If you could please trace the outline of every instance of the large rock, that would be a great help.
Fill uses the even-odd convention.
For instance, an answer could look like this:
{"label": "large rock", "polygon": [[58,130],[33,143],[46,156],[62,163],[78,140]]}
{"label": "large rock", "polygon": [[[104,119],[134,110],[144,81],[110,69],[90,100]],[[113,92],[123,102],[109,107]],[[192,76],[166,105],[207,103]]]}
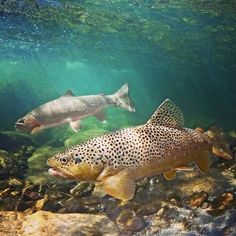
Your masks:
{"label": "large rock", "polygon": [[28,160],[29,169],[27,177],[27,180],[36,184],[46,183],[49,177],[48,171],[47,160],[50,157],[58,153],[65,149],[63,148],[57,148],[49,146],[44,146],[39,148],[38,148]]}
{"label": "large rock", "polygon": [[119,235],[119,231],[115,224],[104,215],[84,214],[57,214],[43,211],[39,211],[33,214],[18,213],[12,212],[0,212],[0,235],[4,235],[33,236],[37,235],[44,236],[52,235],[61,236],[68,235],[66,236],[85,235],[102,235],[107,236],[111,235],[114,236]]}
{"label": "large rock", "polygon": [[108,133],[108,131],[104,129],[100,128],[94,128],[94,129],[82,130],[77,133],[72,134],[72,135],[65,140],[64,145],[64,146],[68,148],[74,145],[76,145],[86,141],[92,138],[103,135],[103,134]]}

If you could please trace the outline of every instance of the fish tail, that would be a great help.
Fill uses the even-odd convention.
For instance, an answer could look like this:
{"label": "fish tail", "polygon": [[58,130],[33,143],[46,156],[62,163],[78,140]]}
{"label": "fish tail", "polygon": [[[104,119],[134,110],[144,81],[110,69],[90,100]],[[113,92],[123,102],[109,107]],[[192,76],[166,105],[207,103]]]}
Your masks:
{"label": "fish tail", "polygon": [[112,95],[111,96],[112,99],[115,104],[116,105],[131,112],[134,112],[135,110],[135,108],[132,101],[131,100],[129,96],[129,91],[128,84],[126,83],[116,92]]}
{"label": "fish tail", "polygon": [[233,158],[233,156],[232,152],[230,148],[229,141],[227,141],[227,137],[226,136],[221,130],[216,127],[212,127],[206,132],[205,133],[209,138],[212,145],[212,153],[218,157],[220,157],[224,159],[228,159],[229,160]]}

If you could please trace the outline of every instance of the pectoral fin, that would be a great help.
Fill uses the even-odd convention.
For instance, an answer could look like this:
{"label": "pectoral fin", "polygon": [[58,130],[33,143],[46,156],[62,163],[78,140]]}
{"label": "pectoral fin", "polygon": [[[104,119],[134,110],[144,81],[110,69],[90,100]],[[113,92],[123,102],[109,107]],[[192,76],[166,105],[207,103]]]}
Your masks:
{"label": "pectoral fin", "polygon": [[133,198],[135,191],[135,182],[130,173],[126,171],[122,171],[118,173],[117,174],[108,176],[102,179],[102,183],[105,190],[108,194],[115,198],[119,199],[123,201],[127,201]]}
{"label": "pectoral fin", "polygon": [[73,130],[73,131],[78,132],[80,128],[80,120],[75,120],[77,121],[71,121],[69,122],[71,127]]}
{"label": "pectoral fin", "polygon": [[100,111],[93,115],[99,120],[105,122],[106,120],[106,115],[104,111],[102,111],[104,110]]}
{"label": "pectoral fin", "polygon": [[172,169],[174,170],[170,170],[163,173],[163,174],[165,178],[165,179],[170,180],[171,180],[175,179],[176,175],[176,170]]}
{"label": "pectoral fin", "polygon": [[43,127],[42,126],[38,126],[32,130],[31,133],[33,135],[40,132],[41,130],[42,132]]}
{"label": "pectoral fin", "polygon": [[202,173],[206,173],[209,170],[210,166],[210,161],[207,153],[203,153],[205,154],[201,154],[199,158],[196,160],[195,161],[196,164],[198,168]]}

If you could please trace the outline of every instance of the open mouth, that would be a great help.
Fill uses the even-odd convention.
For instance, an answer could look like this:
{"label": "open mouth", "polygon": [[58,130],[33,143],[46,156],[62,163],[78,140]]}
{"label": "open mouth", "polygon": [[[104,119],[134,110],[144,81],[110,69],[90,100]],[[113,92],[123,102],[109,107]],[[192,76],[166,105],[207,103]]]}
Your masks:
{"label": "open mouth", "polygon": [[15,128],[22,128],[24,125],[24,123],[16,122],[15,124]]}
{"label": "open mouth", "polygon": [[66,178],[66,176],[62,173],[52,168],[51,167],[48,171],[48,173],[52,176],[64,178]]}

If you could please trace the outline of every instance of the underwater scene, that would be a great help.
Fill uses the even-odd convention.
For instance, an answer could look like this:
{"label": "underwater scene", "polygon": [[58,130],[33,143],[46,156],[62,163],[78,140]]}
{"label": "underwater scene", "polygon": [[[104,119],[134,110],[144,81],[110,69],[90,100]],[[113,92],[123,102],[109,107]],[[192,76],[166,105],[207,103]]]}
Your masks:
{"label": "underwater scene", "polygon": [[70,236],[97,235],[236,235],[236,86],[236,0],[35,0],[0,0],[0,235],[66,235]]}

